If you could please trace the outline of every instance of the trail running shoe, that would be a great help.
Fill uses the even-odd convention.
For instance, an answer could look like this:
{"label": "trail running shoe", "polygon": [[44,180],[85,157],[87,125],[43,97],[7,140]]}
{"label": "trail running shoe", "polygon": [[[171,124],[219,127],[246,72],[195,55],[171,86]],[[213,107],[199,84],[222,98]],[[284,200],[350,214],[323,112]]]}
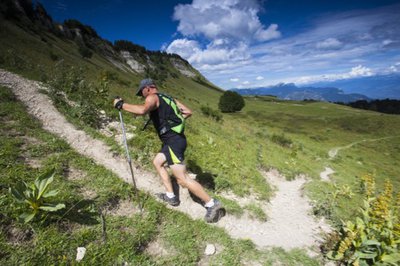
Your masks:
{"label": "trail running shoe", "polygon": [[226,211],[225,210],[219,200],[214,199],[214,205],[211,207],[206,208],[207,211],[205,217],[205,221],[209,223],[214,223],[218,222],[220,218],[222,218],[225,214]]}
{"label": "trail running shoe", "polygon": [[177,206],[181,203],[180,202],[175,195],[173,198],[169,198],[166,194],[167,193],[157,193],[156,196],[160,199],[169,204],[173,206]]}

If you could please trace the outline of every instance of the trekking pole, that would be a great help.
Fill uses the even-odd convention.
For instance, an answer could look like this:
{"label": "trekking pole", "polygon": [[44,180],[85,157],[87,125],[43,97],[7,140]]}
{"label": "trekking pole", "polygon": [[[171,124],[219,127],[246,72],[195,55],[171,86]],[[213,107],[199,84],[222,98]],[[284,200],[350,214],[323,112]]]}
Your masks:
{"label": "trekking pole", "polygon": [[[134,175],[132,164],[132,161],[129,153],[126,136],[124,124],[121,109],[119,108],[118,107],[120,120],[123,136],[123,141],[126,152],[126,155],[130,170],[133,184],[134,188],[134,192],[139,206],[140,212],[142,212],[142,208],[141,203],[139,197],[139,195],[135,180]],[[115,97],[118,98],[120,97]]]}

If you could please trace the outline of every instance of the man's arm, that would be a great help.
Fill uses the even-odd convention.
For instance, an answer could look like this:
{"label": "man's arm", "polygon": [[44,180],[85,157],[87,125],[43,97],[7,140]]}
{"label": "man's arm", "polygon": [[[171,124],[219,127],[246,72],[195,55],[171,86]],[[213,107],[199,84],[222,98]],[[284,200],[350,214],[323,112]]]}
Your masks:
{"label": "man's arm", "polygon": [[192,111],[187,107],[177,100],[175,100],[176,103],[182,114],[185,119],[191,116],[192,115]]}
{"label": "man's arm", "polygon": [[155,95],[150,95],[147,97],[146,98],[145,103],[142,105],[137,105],[125,103],[122,105],[122,109],[131,113],[138,115],[145,115],[150,112],[154,110],[158,107],[158,99],[157,95],[153,94]]}

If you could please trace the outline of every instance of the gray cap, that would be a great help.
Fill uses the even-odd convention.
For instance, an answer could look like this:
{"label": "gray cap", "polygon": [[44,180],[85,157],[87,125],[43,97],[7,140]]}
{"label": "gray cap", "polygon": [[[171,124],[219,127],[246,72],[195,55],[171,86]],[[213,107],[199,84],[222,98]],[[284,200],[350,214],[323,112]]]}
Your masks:
{"label": "gray cap", "polygon": [[142,91],[145,87],[150,86],[155,86],[155,84],[153,80],[149,78],[145,79],[143,79],[140,83],[139,87],[136,94],[138,96],[143,96],[142,93]]}

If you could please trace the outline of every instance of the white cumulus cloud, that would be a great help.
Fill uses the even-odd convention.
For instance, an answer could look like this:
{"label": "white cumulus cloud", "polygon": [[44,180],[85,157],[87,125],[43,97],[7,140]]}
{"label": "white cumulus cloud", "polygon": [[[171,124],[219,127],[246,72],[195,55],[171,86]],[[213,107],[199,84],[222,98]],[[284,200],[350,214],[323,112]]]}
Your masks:
{"label": "white cumulus cloud", "polygon": [[214,42],[209,43],[206,47],[202,48],[198,42],[194,40],[184,39],[176,39],[164,50],[169,53],[174,53],[178,54],[189,61],[192,64],[200,69],[210,69],[210,66],[217,65],[236,64],[234,63],[247,60],[250,56],[248,52],[248,46],[244,43],[238,43],[236,46],[232,47],[221,45],[224,41],[219,39]]}
{"label": "white cumulus cloud", "polygon": [[359,65],[357,66],[352,68],[350,72],[349,71],[349,76],[351,77],[368,76],[372,76],[373,74],[372,70],[369,68],[365,67],[361,65]]}
{"label": "white cumulus cloud", "polygon": [[256,79],[257,80],[263,80],[265,78],[261,76],[257,76]]}
{"label": "white cumulus cloud", "polygon": [[[190,62],[196,68],[205,74],[218,72],[222,75],[223,72],[228,75],[231,70],[238,69],[247,65],[252,61],[252,56],[249,49],[254,45],[282,37],[277,24],[265,25],[259,20],[259,14],[262,10],[262,1],[258,0],[194,0],[189,4],[177,4],[174,9],[173,19],[178,21],[177,35],[181,37],[162,47],[165,52],[178,54]],[[223,80],[228,81],[227,77]]]}
{"label": "white cumulus cloud", "polygon": [[198,42],[194,40],[182,39],[176,39],[170,44],[169,44],[165,50],[169,53],[174,53],[178,54],[184,58],[188,58],[194,54],[201,52],[200,46]]}
{"label": "white cumulus cloud", "polygon": [[218,38],[225,38],[247,42],[258,41],[266,41],[280,37],[281,35],[276,24],[272,24],[267,27],[260,22],[258,15],[261,9],[258,1],[254,0],[224,0],[220,1],[210,0],[193,0],[192,4],[180,4],[175,6],[173,19],[179,21],[178,30],[181,34],[188,37],[199,36],[203,36],[210,40]]}
{"label": "white cumulus cloud", "polygon": [[241,79],[237,78],[231,78],[230,81],[233,82],[237,82]]}
{"label": "white cumulus cloud", "polygon": [[259,29],[255,34],[255,36],[256,40],[263,41],[265,41],[278,38],[281,37],[281,33],[278,30],[278,25],[276,24],[271,24],[266,30],[263,28]]}

